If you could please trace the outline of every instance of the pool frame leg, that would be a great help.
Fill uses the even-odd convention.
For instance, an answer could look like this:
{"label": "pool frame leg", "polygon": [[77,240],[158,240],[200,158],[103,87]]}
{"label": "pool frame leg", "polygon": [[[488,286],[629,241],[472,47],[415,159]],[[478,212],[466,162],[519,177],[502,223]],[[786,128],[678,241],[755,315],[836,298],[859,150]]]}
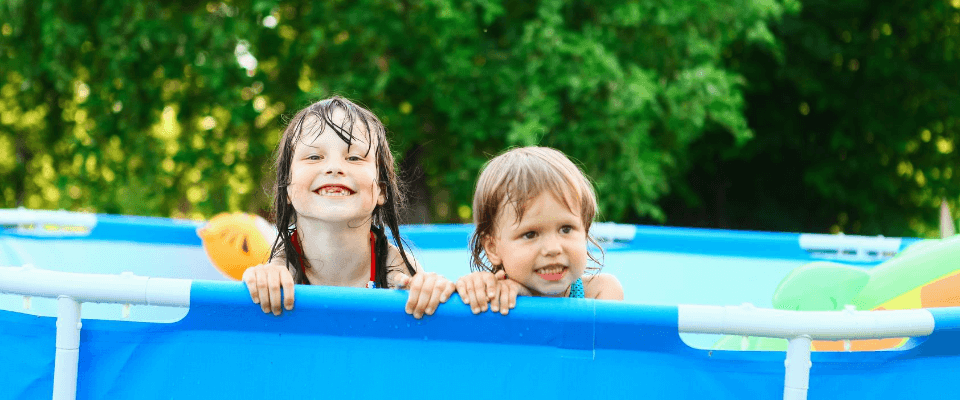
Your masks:
{"label": "pool frame leg", "polygon": [[69,296],[58,296],[58,311],[56,325],[56,343],[55,366],[52,399],[57,400],[72,400],[76,398],[79,355],[79,344],[81,324],[81,303]]}
{"label": "pool frame leg", "polygon": [[809,384],[809,372],[812,365],[811,358],[811,347],[812,341],[810,336],[804,335],[789,340],[785,363],[785,378],[783,400],[806,400]]}

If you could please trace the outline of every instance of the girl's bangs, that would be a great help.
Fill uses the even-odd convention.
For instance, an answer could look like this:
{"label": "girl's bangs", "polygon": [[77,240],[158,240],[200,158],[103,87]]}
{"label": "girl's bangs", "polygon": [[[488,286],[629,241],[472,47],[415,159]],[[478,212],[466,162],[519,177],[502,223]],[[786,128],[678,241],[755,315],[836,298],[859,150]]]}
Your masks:
{"label": "girl's bangs", "polygon": [[[379,135],[375,135],[373,131],[378,124],[370,122],[360,113],[345,107],[310,108],[294,122],[296,125],[290,139],[290,152],[294,150],[296,143],[305,143],[304,140],[314,140],[329,130],[333,131],[349,148],[358,143],[368,146],[365,155],[366,157],[375,149],[373,142],[376,138],[379,142]],[[334,114],[339,108],[344,114],[339,125],[334,122]],[[357,121],[363,123],[358,126]],[[358,132],[354,134],[356,127]]]}

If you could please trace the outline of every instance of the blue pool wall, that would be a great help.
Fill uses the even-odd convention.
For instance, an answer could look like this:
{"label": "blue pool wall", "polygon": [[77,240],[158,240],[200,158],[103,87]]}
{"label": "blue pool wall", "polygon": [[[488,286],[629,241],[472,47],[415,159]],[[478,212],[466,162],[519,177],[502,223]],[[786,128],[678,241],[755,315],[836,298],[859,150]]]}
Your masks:
{"label": "blue pool wall", "polygon": [[[782,395],[784,352],[736,352],[697,350],[682,344],[677,333],[678,307],[567,299],[522,298],[509,317],[490,313],[474,315],[455,297],[434,316],[419,321],[400,312],[406,299],[402,292],[310,286],[298,291],[297,308],[278,317],[252,309],[246,289],[234,282],[194,281],[189,314],[177,323],[161,324],[85,319],[81,336],[78,393],[80,399],[118,398],[167,399],[322,397],[345,398],[441,398],[459,394],[465,398],[517,397],[770,399]],[[960,385],[948,373],[960,367],[960,309],[941,309],[933,311],[937,327],[932,335],[915,341],[906,351],[862,353],[813,353],[809,399],[848,399],[953,398]],[[0,398],[48,398],[52,390],[55,319],[0,310]]]}

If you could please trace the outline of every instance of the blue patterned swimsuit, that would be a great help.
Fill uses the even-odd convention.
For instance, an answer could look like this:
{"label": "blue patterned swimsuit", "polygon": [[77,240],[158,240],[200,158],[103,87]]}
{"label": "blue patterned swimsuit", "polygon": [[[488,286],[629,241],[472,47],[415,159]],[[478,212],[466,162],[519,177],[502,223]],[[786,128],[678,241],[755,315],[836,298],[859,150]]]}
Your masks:
{"label": "blue patterned swimsuit", "polygon": [[583,286],[582,279],[578,278],[571,286],[570,291],[569,298],[585,298],[585,295]]}

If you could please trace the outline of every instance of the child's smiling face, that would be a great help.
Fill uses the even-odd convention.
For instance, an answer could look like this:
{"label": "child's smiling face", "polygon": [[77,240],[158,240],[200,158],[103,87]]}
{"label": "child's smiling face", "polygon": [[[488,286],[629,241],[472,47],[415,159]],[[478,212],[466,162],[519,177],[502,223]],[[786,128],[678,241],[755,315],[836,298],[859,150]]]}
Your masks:
{"label": "child's smiling face", "polygon": [[493,265],[502,265],[508,277],[523,285],[539,296],[566,296],[572,283],[583,275],[587,262],[586,233],[582,219],[576,207],[569,207],[549,193],[543,193],[528,202],[523,216],[518,221],[515,207],[509,204],[503,205],[496,221],[495,235],[486,237],[483,246],[488,259]]}
{"label": "child's smiling face", "polygon": [[[384,203],[385,198],[377,181],[376,148],[375,139],[355,125],[353,132],[354,137],[352,145],[348,145],[328,126],[318,135],[321,123],[317,117],[307,116],[303,122],[303,134],[295,145],[290,171],[290,184],[286,189],[299,221],[303,218],[327,222],[339,222],[365,220],[370,218],[375,207]],[[334,114],[334,123],[342,121],[343,115],[342,111]]]}

